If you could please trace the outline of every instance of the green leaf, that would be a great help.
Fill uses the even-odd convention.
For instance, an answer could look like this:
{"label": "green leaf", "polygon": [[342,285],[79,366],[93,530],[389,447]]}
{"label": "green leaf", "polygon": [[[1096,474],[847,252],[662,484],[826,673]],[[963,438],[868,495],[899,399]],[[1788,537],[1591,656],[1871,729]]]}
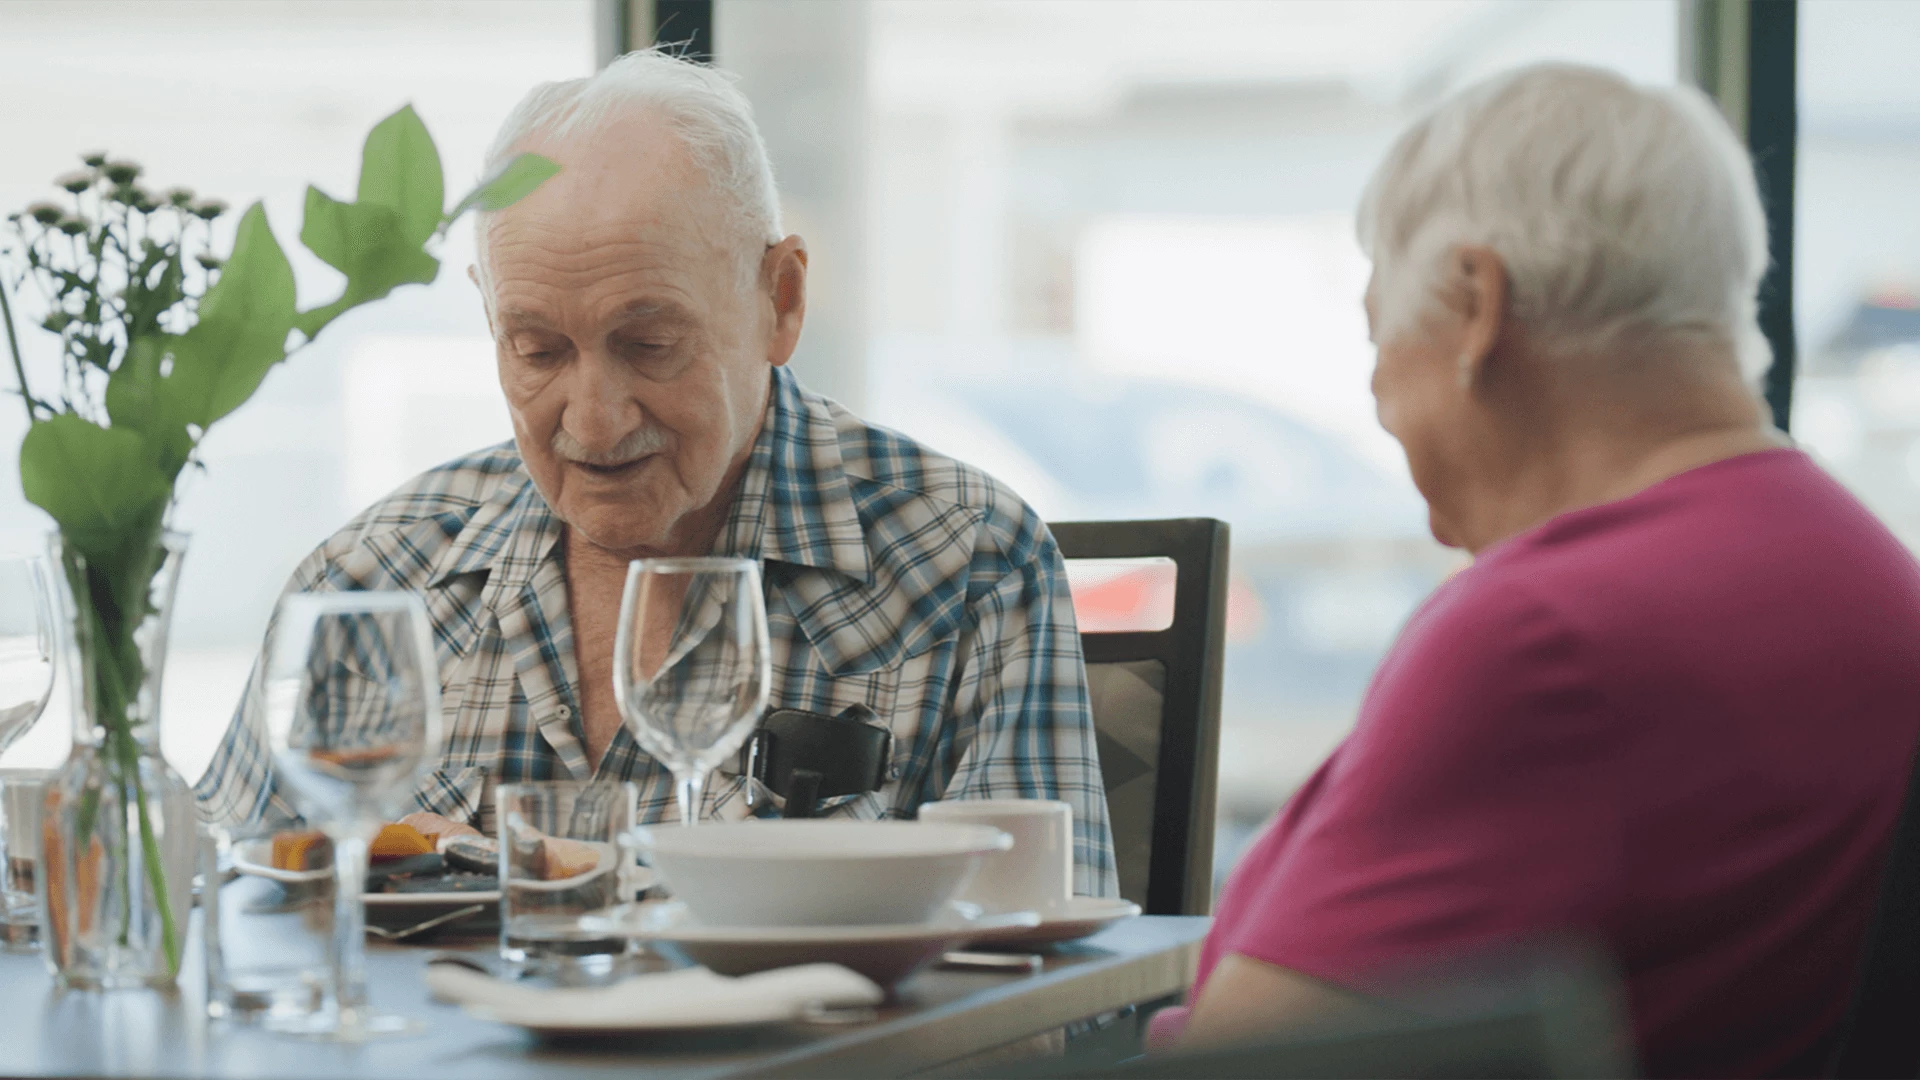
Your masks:
{"label": "green leaf", "polygon": [[190,455],[197,436],[192,428],[205,429],[249,399],[273,365],[285,357],[285,343],[294,318],[294,282],[291,267],[273,235],[261,205],[257,203],[241,218],[233,251],[219,279],[202,300],[197,323],[184,335],[148,334],[134,338],[124,359],[108,380],[104,401],[114,428],[139,432],[152,450],[156,467],[168,478],[175,477]]}
{"label": "green leaf", "polygon": [[437,149],[423,122],[409,104],[385,119],[370,132],[365,142],[356,203],[383,206],[395,211],[401,235],[417,246],[430,237],[440,223],[445,192],[441,162]]}
{"label": "green leaf", "polygon": [[295,289],[292,268],[271,230],[261,203],[255,203],[240,220],[234,248],[218,279],[199,304],[197,323],[184,334],[169,339],[173,368],[159,386],[165,405],[164,422],[184,428],[189,423],[204,429],[236,408],[255,392],[268,371],[285,356],[286,339],[295,319]]}
{"label": "green leaf", "polygon": [[168,344],[165,335],[149,335],[133,338],[120,364],[108,379],[104,399],[113,426],[134,429],[151,436],[162,407],[158,399],[162,368]]}
{"label": "green leaf", "polygon": [[436,278],[440,262],[423,250],[421,240],[410,240],[404,235],[398,214],[389,206],[367,203],[342,203],[309,186],[301,239],[313,253],[348,277],[342,297],[330,304],[298,314],[293,324],[310,337],[347,309],[382,298],[402,284],[430,283]]}
{"label": "green leaf", "polygon": [[506,208],[528,195],[548,179],[560,172],[560,166],[549,159],[533,153],[522,153],[514,158],[493,176],[484,181],[468,194],[446,215],[444,222],[450,224],[475,206],[489,212]]}
{"label": "green leaf", "polygon": [[151,446],[137,431],[124,428],[104,428],[70,412],[32,424],[19,449],[22,486],[27,499],[53,516],[65,536],[91,557],[117,557],[130,538],[149,536],[158,526],[171,496],[171,479],[157,468]]}

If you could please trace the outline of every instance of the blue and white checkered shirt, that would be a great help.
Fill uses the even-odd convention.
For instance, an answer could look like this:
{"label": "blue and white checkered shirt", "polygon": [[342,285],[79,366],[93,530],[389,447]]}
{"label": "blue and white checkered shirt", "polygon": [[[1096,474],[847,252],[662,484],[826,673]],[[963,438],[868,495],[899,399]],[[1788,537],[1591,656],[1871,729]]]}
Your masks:
{"label": "blue and white checkered shirt", "polygon": [[[853,817],[912,817],[921,803],[944,798],[1039,797],[1066,800],[1075,810],[1075,888],[1084,895],[1117,895],[1114,859],[1079,640],[1059,550],[1037,514],[1002,483],[802,389],[788,369],[775,369],[767,414],[715,554],[755,558],[763,565],[772,652],[772,706],[835,713],[856,702],[872,708],[894,730],[894,773],[881,791],[848,799],[833,812]],[[445,731],[442,766],[415,792],[419,806],[492,831],[492,785],[519,781],[580,778],[632,780],[639,786],[642,821],[675,815],[672,776],[620,729],[595,772],[584,754],[574,647],[561,554],[562,528],[509,442],[430,470],[361,514],[302,562],[288,591],[405,590],[421,592],[432,618],[443,692]],[[273,790],[260,733],[258,668],[232,726],[198,788],[204,813],[219,821],[292,815]],[[707,815],[746,817],[745,780],[724,773],[708,786]]]}

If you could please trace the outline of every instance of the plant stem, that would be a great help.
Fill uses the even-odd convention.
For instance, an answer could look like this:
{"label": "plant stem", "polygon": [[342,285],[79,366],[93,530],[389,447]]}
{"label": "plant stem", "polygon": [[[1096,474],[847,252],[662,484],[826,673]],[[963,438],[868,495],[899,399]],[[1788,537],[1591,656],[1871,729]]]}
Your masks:
{"label": "plant stem", "polygon": [[[158,567],[154,554],[142,554],[136,561],[109,569],[82,562],[66,567],[81,618],[82,650],[91,653],[88,675],[98,716],[107,733],[99,751],[119,792],[122,815],[130,798],[137,818],[145,882],[161,920],[161,943],[170,976],[178,974],[182,954],[178,924],[140,770],[140,749],[129,712],[144,678],[144,664],[132,631],[149,612],[145,600]],[[121,945],[130,944],[133,898],[144,883],[134,880],[130,863],[123,858],[115,861],[126,869],[125,889],[128,902],[122,913]],[[77,839],[84,846],[98,818],[82,803]],[[122,582],[128,593],[118,596],[107,578],[116,572],[133,580]],[[103,618],[102,604],[110,606],[115,618]]]}
{"label": "plant stem", "polygon": [[123,768],[131,775],[137,808],[143,860],[149,885],[162,919],[162,943],[170,975],[177,975],[180,967],[180,951],[175,919],[162,862],[153,829],[144,786],[139,773],[138,752],[131,734],[126,732],[124,740],[129,748]]}
{"label": "plant stem", "polygon": [[31,396],[20,351],[10,304],[4,280],[0,280],[0,323],[4,323],[9,349],[19,389],[30,424],[38,419],[35,413],[36,400]]}

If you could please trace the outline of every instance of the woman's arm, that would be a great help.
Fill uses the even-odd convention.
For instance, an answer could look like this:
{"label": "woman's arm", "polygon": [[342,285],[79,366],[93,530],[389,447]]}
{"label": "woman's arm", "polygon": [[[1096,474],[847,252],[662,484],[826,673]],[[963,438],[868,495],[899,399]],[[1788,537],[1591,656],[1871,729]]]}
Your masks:
{"label": "woman's arm", "polygon": [[1182,1049],[1278,1038],[1295,1031],[1366,1022],[1389,1016],[1387,1009],[1352,992],[1277,965],[1234,953],[1226,955],[1212,973],[1176,1045]]}

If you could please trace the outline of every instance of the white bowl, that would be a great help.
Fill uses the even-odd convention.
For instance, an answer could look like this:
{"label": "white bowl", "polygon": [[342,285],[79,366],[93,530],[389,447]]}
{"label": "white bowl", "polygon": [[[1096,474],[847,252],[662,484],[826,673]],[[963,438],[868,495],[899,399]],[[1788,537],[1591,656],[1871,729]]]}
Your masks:
{"label": "white bowl", "polygon": [[636,842],[676,898],[707,926],[822,926],[919,924],[933,920],[970,879],[988,854],[1006,850],[1013,841],[1005,832],[987,826],[888,821],[856,821],[808,819],[646,827],[635,831]]}

